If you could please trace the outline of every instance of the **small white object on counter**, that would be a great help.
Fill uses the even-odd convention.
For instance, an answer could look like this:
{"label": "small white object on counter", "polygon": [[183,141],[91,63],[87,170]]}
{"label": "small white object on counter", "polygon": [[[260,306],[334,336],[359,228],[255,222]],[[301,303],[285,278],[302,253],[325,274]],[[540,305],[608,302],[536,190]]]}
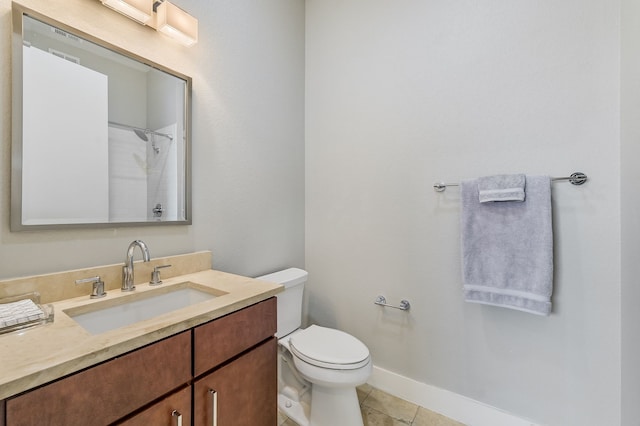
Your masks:
{"label": "small white object on counter", "polygon": [[30,299],[25,299],[16,302],[0,304],[0,329],[7,327],[11,327],[16,325],[33,321],[45,319],[45,314],[43,310]]}

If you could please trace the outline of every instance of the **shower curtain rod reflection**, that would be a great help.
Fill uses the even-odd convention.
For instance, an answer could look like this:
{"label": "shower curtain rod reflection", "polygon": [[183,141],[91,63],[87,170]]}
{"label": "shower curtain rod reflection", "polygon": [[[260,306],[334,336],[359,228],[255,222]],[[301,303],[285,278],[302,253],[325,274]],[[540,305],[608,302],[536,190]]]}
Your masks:
{"label": "shower curtain rod reflection", "polygon": [[[554,181],[568,181],[574,185],[580,185],[584,184],[587,180],[587,175],[581,172],[574,172],[570,176],[560,177],[552,177],[551,180]],[[448,183],[440,182],[434,184],[433,187],[436,192],[444,192],[447,186],[459,186],[459,183]]]}
{"label": "shower curtain rod reflection", "polygon": [[111,121],[107,122],[111,126],[127,130],[132,130],[135,132],[141,132],[145,134],[149,134],[161,136],[168,138],[169,140],[173,140],[173,136],[170,134],[153,131],[149,129],[146,129],[133,126],[119,123]]}

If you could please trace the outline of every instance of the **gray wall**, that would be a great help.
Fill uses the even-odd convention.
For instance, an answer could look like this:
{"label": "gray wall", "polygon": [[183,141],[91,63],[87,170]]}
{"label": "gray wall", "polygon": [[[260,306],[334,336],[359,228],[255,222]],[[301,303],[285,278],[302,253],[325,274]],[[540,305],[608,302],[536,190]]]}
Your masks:
{"label": "gray wall", "polygon": [[640,191],[637,186],[640,181],[640,169],[637,164],[640,154],[640,77],[640,2],[636,0],[623,0],[621,13],[622,23],[621,99],[622,110],[621,121],[621,203],[622,237],[621,282],[622,352],[621,356],[622,386],[622,425],[638,425],[640,421],[640,368],[638,361],[640,357],[640,310],[637,305],[640,298],[640,286],[638,280],[640,273],[640,263],[637,258],[640,251]]}
{"label": "gray wall", "polygon": [[[371,350],[375,365],[423,383],[446,389],[546,425],[614,425],[620,423],[621,348],[620,91],[620,2],[610,0],[511,2],[484,0],[473,2],[387,0],[308,0],[306,4],[306,263],[309,274],[309,320],[343,329],[362,339]],[[589,182],[581,188],[562,182],[553,185],[555,257],[554,313],[547,318],[510,310],[464,303],[461,289],[459,231],[459,190],[451,187],[441,194],[433,193],[432,183],[492,174],[521,172],[565,176],[577,170],[589,174]],[[409,314],[383,310],[372,303],[379,293],[393,303],[408,298],[413,306]],[[637,334],[637,323],[630,325],[630,335]]]}
{"label": "gray wall", "polygon": [[193,77],[193,225],[177,227],[147,227],[13,233],[9,231],[11,87],[10,34],[10,0],[0,0],[0,73],[6,76],[0,82],[0,278],[13,277],[122,262],[129,241],[140,238],[148,243],[153,257],[202,250],[213,250],[215,268],[250,275],[259,274],[290,265],[304,267],[304,3],[297,0],[275,0],[261,6],[251,1],[215,1],[176,0],[176,4],[199,18],[199,43],[189,49],[110,10],[93,0],[23,0],[23,4],[154,61]]}
{"label": "gray wall", "polygon": [[230,0],[209,2],[191,0],[183,2],[185,8],[206,22],[200,24],[200,37],[206,37],[207,43],[197,43],[194,52],[199,65],[194,77],[194,138],[202,142],[193,148],[194,168],[201,171],[194,187],[194,220],[200,224],[195,235],[196,247],[213,247],[216,266],[252,275],[292,266],[304,267],[304,3],[299,0],[284,0],[264,2]]}

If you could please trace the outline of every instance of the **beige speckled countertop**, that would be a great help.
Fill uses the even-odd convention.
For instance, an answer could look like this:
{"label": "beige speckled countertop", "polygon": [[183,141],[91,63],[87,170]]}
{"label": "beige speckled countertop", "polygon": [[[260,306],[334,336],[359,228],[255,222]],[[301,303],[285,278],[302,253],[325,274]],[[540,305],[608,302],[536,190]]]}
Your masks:
{"label": "beige speckled countertop", "polygon": [[[21,331],[0,335],[0,400],[51,381],[172,335],[266,299],[282,291],[283,286],[209,269],[164,279],[162,286],[152,287],[146,283],[136,284],[136,291],[129,293],[107,289],[107,295],[100,299],[89,299],[88,294],[90,287],[86,288],[87,295],[54,302],[55,318],[53,323]],[[189,286],[209,288],[217,297],[140,322],[95,335],[88,332],[64,312],[71,310],[90,310],[93,304],[117,304],[122,298],[143,297],[150,292],[166,292],[184,283]]]}

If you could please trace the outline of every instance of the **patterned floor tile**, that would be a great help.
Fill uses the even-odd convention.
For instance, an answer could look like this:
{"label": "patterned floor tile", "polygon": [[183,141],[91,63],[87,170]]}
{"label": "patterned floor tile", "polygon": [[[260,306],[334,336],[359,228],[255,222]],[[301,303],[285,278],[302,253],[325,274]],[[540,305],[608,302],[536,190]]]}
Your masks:
{"label": "patterned floor tile", "polygon": [[[364,426],[465,426],[465,425],[449,418],[391,395],[365,384],[357,387],[358,398],[360,402]],[[278,414],[278,426],[298,426],[295,422],[280,413]]]}
{"label": "patterned floor tile", "polygon": [[465,425],[435,412],[429,410],[419,406],[418,412],[415,419],[412,424],[412,426],[463,426]]}
{"label": "patterned floor tile", "polygon": [[362,407],[362,411],[363,421],[365,426],[406,426],[411,425],[411,423],[403,420],[396,419],[386,414],[380,412],[372,408],[368,407]]}
{"label": "patterned floor tile", "polygon": [[411,423],[415,417],[418,409],[417,405],[388,394],[377,389],[373,388],[367,397],[362,403],[363,407],[372,408],[395,419],[403,421],[407,424]]}

